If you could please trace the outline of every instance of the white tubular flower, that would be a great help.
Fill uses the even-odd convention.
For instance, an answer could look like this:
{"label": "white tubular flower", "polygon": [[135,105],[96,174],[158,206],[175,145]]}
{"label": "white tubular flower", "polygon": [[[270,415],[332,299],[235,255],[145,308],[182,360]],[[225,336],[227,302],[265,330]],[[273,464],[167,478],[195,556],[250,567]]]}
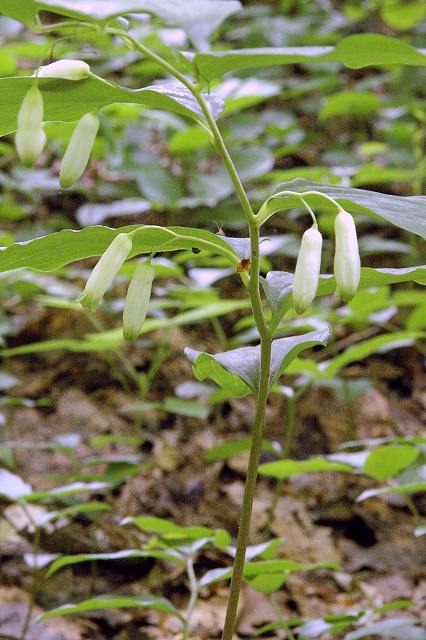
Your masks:
{"label": "white tubular flower", "polygon": [[359,286],[361,265],[355,224],[352,215],[342,209],[335,219],[335,244],[334,273],[337,286],[336,293],[345,301],[349,300],[356,292]]}
{"label": "white tubular flower", "polygon": [[76,181],[80,178],[87,166],[99,126],[99,118],[94,113],[87,113],[78,122],[74,130],[63,158],[60,171],[60,186],[65,189],[72,187]]}
{"label": "white tubular flower", "polygon": [[146,261],[138,264],[131,280],[126,297],[123,314],[123,335],[126,340],[133,340],[137,338],[139,334],[147,313],[152,287],[154,275],[154,271],[151,265],[151,260]]}
{"label": "white tubular flower", "polygon": [[44,109],[42,95],[37,85],[33,84],[26,94],[23,100],[17,116],[17,129],[15,138],[16,150],[23,164],[29,167],[33,166],[36,160],[43,150],[46,140],[46,136],[42,127]]}
{"label": "white tubular flower", "polygon": [[59,60],[50,64],[41,66],[36,73],[37,77],[46,77],[57,78],[74,81],[78,81],[87,78],[90,74],[90,67],[85,61],[78,60],[62,59],[64,60]]}
{"label": "white tubular flower", "polygon": [[295,310],[299,314],[303,313],[310,305],[315,297],[317,291],[320,273],[322,242],[322,237],[317,228],[311,226],[303,235],[300,249],[297,260],[293,285],[293,301]]}
{"label": "white tubular flower", "polygon": [[94,268],[87,282],[84,290],[77,300],[86,308],[93,312],[98,306],[105,293],[112,283],[114,278],[127,257],[132,247],[132,241],[128,234],[123,233],[116,236],[98,262]]}

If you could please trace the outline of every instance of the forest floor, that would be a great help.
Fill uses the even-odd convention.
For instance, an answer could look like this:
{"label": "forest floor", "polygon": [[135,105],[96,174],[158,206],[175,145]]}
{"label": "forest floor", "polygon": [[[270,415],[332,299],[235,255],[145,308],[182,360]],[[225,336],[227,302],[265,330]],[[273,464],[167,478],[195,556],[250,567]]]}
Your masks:
{"label": "forest floor", "polygon": [[[213,409],[206,421],[167,413],[153,405],[138,412],[134,390],[124,390],[100,355],[66,354],[59,352],[9,360],[8,371],[23,382],[8,393],[17,403],[5,407],[7,438],[20,444],[15,450],[16,470],[37,490],[49,489],[74,475],[79,462],[94,457],[140,456],[145,465],[110,491],[90,498],[108,502],[112,509],[93,518],[82,515],[70,521],[59,520],[41,528],[40,552],[65,554],[111,552],[138,547],[147,537],[131,527],[118,525],[125,516],[148,515],[163,517],[182,525],[201,525],[226,529],[234,538],[242,501],[247,454],[208,464],[203,460],[206,452],[218,443],[249,435],[255,405],[249,398],[235,399]],[[356,503],[357,496],[375,483],[364,476],[334,472],[296,476],[286,481],[270,516],[276,481],[260,477],[253,512],[251,543],[256,544],[275,536],[283,539],[279,556],[303,562],[333,561],[341,565],[342,571],[323,570],[293,574],[272,599],[247,587],[243,592],[238,620],[239,638],[252,638],[259,627],[276,619],[275,606],[285,618],[317,618],[377,607],[395,600],[413,600],[417,605],[406,610],[426,619],[426,580],[423,539],[414,537],[415,520],[404,497],[391,495]],[[179,567],[141,558],[68,567],[47,580],[31,571],[22,558],[33,550],[34,538],[21,507],[4,502],[1,507],[0,534],[0,638],[19,638],[31,598],[35,597],[34,615],[67,602],[76,602],[100,593],[133,594],[148,592],[166,596],[181,610],[187,605],[188,595],[185,572]],[[426,411],[425,379],[418,350],[409,347],[373,357],[348,369],[348,378],[362,375],[374,381],[366,393],[349,406],[331,389],[313,389],[299,401],[297,416],[297,432],[290,456],[296,459],[335,452],[341,443],[351,439],[424,434]],[[25,640],[108,640],[182,639],[181,623],[161,613],[134,609],[93,612],[89,616],[54,619],[31,624]],[[19,338],[21,344],[59,334],[77,337],[91,329],[81,314],[49,309],[32,302]],[[155,401],[174,394],[176,382],[191,379],[192,371],[182,352],[192,330],[172,329],[168,336],[168,359],[156,376],[147,400]],[[193,640],[220,638],[229,587],[221,582],[203,590],[191,623]],[[265,437],[282,442],[286,424],[286,400],[275,395],[269,404]],[[159,334],[142,341],[141,348],[126,347],[128,357],[137,370],[146,370]],[[228,563],[216,549],[199,553],[195,569],[197,573]],[[215,338],[208,325],[197,328],[215,349]],[[86,464],[83,471],[103,475],[107,466]],[[426,512],[425,497],[414,500],[418,511]],[[29,505],[37,516],[47,508],[42,505]],[[45,448],[46,442],[62,443],[64,448]],[[271,454],[263,453],[262,463],[274,458]],[[13,521],[18,532],[7,525]]]}

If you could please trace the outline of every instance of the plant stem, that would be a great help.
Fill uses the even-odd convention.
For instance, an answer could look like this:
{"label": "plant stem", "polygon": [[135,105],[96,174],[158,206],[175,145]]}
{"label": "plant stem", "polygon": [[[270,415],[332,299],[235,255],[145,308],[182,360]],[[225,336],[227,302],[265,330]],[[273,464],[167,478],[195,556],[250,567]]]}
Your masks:
{"label": "plant stem", "polygon": [[252,443],[247,471],[243,502],[238,534],[236,553],[234,563],[227,611],[222,640],[232,640],[235,626],[239,596],[242,580],[247,544],[248,546],[252,508],[254,497],[260,456],[262,445],[263,430],[267,400],[269,393],[269,378],[271,359],[271,340],[269,337],[261,340],[261,368],[258,394],[256,400],[256,412],[253,426]]}
{"label": "plant stem", "polygon": [[187,561],[187,573],[189,580],[190,594],[190,598],[187,609],[185,617],[184,630],[183,640],[189,640],[190,626],[191,617],[198,599],[198,585],[194,569],[193,558],[189,557]]}

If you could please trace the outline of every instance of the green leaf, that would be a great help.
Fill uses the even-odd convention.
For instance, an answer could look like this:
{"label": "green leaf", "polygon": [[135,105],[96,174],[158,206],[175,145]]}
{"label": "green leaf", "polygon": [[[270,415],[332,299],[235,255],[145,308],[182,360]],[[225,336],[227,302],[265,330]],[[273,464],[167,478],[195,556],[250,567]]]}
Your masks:
{"label": "green leaf", "polygon": [[383,621],[369,624],[360,629],[349,633],[345,636],[345,640],[358,640],[372,636],[395,638],[402,640],[425,640],[425,633],[420,624],[420,620],[411,616],[396,618],[389,618]]}
{"label": "green leaf", "polygon": [[52,610],[40,616],[37,620],[44,620],[50,618],[82,613],[91,611],[104,610],[118,608],[145,608],[152,609],[169,614],[182,620],[182,617],[178,610],[167,599],[147,594],[142,594],[138,596],[130,596],[106,594],[84,601],[78,604],[67,604]]}
{"label": "green leaf", "polygon": [[380,101],[377,95],[371,92],[343,91],[337,94],[329,96],[326,100],[319,113],[320,120],[324,120],[341,116],[347,116],[361,120],[373,115],[377,112],[380,106]]}
{"label": "green leaf", "polygon": [[207,419],[209,412],[209,407],[197,400],[190,400],[172,397],[166,397],[164,401],[164,407],[166,411],[174,414],[192,418],[196,418],[204,421]]}
{"label": "green leaf", "polygon": [[83,493],[96,492],[100,492],[105,490],[108,488],[108,484],[104,482],[75,482],[70,484],[53,488],[49,490],[41,491],[35,491],[28,495],[24,496],[25,502],[35,502],[43,500],[55,500]]}
{"label": "green leaf", "polygon": [[123,550],[118,552],[91,554],[86,554],[66,555],[57,559],[51,564],[47,573],[46,578],[50,577],[66,566],[87,562],[104,561],[111,561],[138,558],[153,558],[185,564],[185,561],[179,553],[172,549],[168,550]]}
{"label": "green leaf", "polygon": [[115,229],[104,226],[87,227],[80,231],[76,231],[67,229],[25,242],[13,244],[5,248],[0,248],[0,272],[21,268],[27,268],[42,271],[51,271],[74,261],[89,257],[102,255],[115,237],[120,233],[137,232],[132,235],[133,246],[129,257],[154,251],[171,251],[196,248],[216,253],[228,259],[233,265],[238,266],[239,258],[229,245],[219,236],[207,231],[182,227],[169,227],[132,225]]}
{"label": "green leaf", "polygon": [[[201,381],[208,377],[215,381],[218,385],[238,396],[246,395],[251,391],[256,394],[258,386],[260,373],[260,345],[253,347],[243,347],[215,355],[197,351],[189,348],[185,349],[185,354],[192,363],[195,375]],[[277,339],[272,342],[272,357],[270,373],[270,385],[280,377],[290,362],[302,351],[313,346],[326,344],[330,335],[330,329],[311,332],[306,334]]]}
{"label": "green leaf", "polygon": [[280,589],[285,582],[288,576],[284,573],[282,574],[267,574],[263,575],[261,574],[249,581],[250,587],[256,591],[261,593],[270,594]]}
{"label": "green leaf", "polygon": [[258,214],[264,222],[274,213],[301,206],[299,196],[283,193],[285,191],[291,191],[302,194],[304,199],[314,208],[326,211],[337,211],[336,207],[325,198],[320,195],[304,195],[310,191],[316,191],[338,202],[342,207],[351,212],[380,216],[389,222],[399,227],[426,238],[426,197],[418,196],[403,197],[390,195],[359,189],[316,183],[301,178],[277,185],[277,192],[266,201]]}
{"label": "green leaf", "polygon": [[417,458],[420,452],[418,448],[412,446],[396,445],[386,445],[374,449],[368,456],[364,464],[364,472],[371,477],[375,479],[385,481],[395,476],[404,469],[414,462]]}
{"label": "green leaf", "polygon": [[[205,121],[200,108],[192,93],[181,85],[164,81],[153,86],[136,89],[121,87],[92,74],[89,78],[76,82],[66,80],[49,78],[39,78],[38,84],[44,98],[44,121],[76,121],[87,112],[101,109],[111,104],[118,103],[139,104],[146,108],[161,109],[174,112],[200,122]],[[16,130],[17,114],[25,94],[34,82],[34,78],[26,77],[0,78],[0,111],[1,115],[0,136],[9,134]],[[221,112],[223,105],[221,100],[213,95],[205,97],[215,118]]]}
{"label": "green leaf", "polygon": [[0,12],[25,23],[32,27],[38,11],[43,10],[81,20],[99,22],[108,22],[112,17],[133,13],[150,13],[157,16],[167,23],[179,26],[186,32],[196,46],[202,49],[207,47],[209,39],[214,30],[230,15],[240,10],[242,5],[236,0],[169,0],[39,0],[21,0],[17,3],[13,0],[0,0]]}
{"label": "green leaf", "polygon": [[[280,560],[269,560],[253,562],[246,562],[244,568],[244,579],[249,582],[258,576],[273,575],[278,574],[287,577],[291,572],[307,571],[321,569],[339,570],[341,568],[336,563],[330,562],[326,562],[310,563],[306,564],[286,559]],[[203,575],[199,583],[201,587],[210,585],[214,583],[229,579],[232,575],[232,568],[224,567],[209,571]]]}
{"label": "green leaf", "polygon": [[225,530],[221,529],[216,530],[201,526],[191,526],[185,527],[181,526],[162,518],[151,516],[140,516],[136,517],[129,517],[124,519],[121,524],[133,524],[143,531],[159,534],[168,544],[181,545],[190,542],[195,542],[203,540],[209,541],[220,548],[226,547],[230,542],[229,534]]}
{"label": "green leaf", "polygon": [[321,363],[321,377],[327,379],[332,379],[342,369],[353,362],[357,362],[376,353],[385,353],[393,349],[400,348],[414,344],[417,339],[425,336],[426,334],[419,332],[402,331],[389,334],[381,335],[364,341],[349,348],[345,351],[327,362]]}
{"label": "green leaf", "polygon": [[[234,440],[227,441],[212,448],[205,454],[204,459],[206,462],[211,463],[220,460],[226,460],[239,454],[250,450],[252,441],[252,437],[248,436]],[[278,453],[277,446],[269,440],[262,440],[262,450],[271,453]]]}
{"label": "green leaf", "polygon": [[363,491],[358,497],[356,501],[360,502],[373,497],[379,497],[383,495],[395,494],[406,495],[413,495],[413,494],[426,492],[426,481],[424,482],[412,482],[402,485],[389,486],[375,489],[371,489]]}
{"label": "green leaf", "polygon": [[339,62],[350,68],[360,68],[368,66],[397,65],[415,65],[426,66],[426,54],[421,50],[416,49],[402,40],[377,34],[357,34],[346,37],[334,47],[324,46],[270,48],[258,48],[199,53],[194,56],[194,65],[205,80],[210,81],[230,71],[251,68],[308,62]]}
{"label": "green leaf", "polygon": [[[426,284],[426,265],[408,267],[399,269],[389,268],[385,268],[375,269],[367,267],[362,267],[359,289],[363,289],[373,287],[378,287],[391,284],[411,281],[422,284]],[[261,279],[263,288],[273,311],[274,319],[277,323],[293,303],[290,297],[294,277],[293,273],[278,271],[271,271],[267,273],[266,278]],[[336,288],[336,283],[333,275],[323,274],[320,278],[317,294],[317,296],[334,294]]]}
{"label": "green leaf", "polygon": [[281,480],[302,473],[312,473],[332,471],[352,472],[352,466],[341,463],[329,461],[323,458],[319,457],[301,461],[286,459],[259,465],[259,473],[267,476],[276,478]]}

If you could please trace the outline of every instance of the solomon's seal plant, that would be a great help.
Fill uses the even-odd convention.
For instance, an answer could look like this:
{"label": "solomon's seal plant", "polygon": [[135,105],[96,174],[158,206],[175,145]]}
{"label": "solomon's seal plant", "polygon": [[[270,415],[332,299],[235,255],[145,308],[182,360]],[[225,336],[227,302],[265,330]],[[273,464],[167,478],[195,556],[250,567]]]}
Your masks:
{"label": "solomon's seal plant", "polygon": [[[83,258],[101,255],[80,298],[82,305],[94,312],[127,257],[169,251],[211,252],[227,262],[240,279],[251,313],[253,344],[213,355],[192,349],[186,350],[198,379],[210,378],[226,391],[227,397],[252,395],[255,403],[248,467],[233,565],[220,575],[232,576],[222,640],[233,640],[242,580],[248,578],[246,557],[268,397],[287,368],[304,349],[325,345],[330,337],[330,327],[287,336],[291,323],[281,322],[289,311],[305,312],[316,295],[331,295],[335,289],[345,301],[361,286],[374,286],[383,282],[384,273],[370,268],[363,284],[355,226],[351,215],[342,208],[377,216],[425,238],[424,199],[414,196],[405,198],[299,179],[275,187],[264,203],[250,200],[236,162],[237,152],[231,153],[217,121],[223,110],[223,100],[211,90],[210,82],[235,69],[325,60],[359,67],[384,64],[414,64],[425,59],[422,52],[406,45],[393,49],[394,40],[382,37],[373,45],[374,34],[353,36],[334,47],[305,47],[237,51],[197,51],[180,55],[165,46],[164,58],[138,38],[115,17],[129,10],[129,5],[120,12],[120,3],[68,2],[49,0],[49,11],[76,18],[81,27],[124,42],[132,51],[132,56],[141,55],[169,78],[135,90],[118,86],[90,72],[83,66],[58,61],[52,71],[42,66],[38,88],[32,76],[0,79],[0,88],[15,96],[11,116],[2,133],[11,133],[17,124],[17,151],[27,164],[32,164],[44,148],[42,93],[46,91],[52,121],[77,122],[60,170],[60,185],[69,189],[79,178],[87,165],[99,124],[96,112],[118,102],[173,112],[200,125],[223,162],[230,191],[232,186],[245,220],[246,237],[228,238],[200,228],[156,225],[138,225],[121,231],[101,226],[62,232],[6,248],[0,255],[0,270],[28,267],[48,271]],[[335,229],[336,246],[334,274],[320,276],[322,238],[315,224],[304,233],[295,274],[275,270],[261,276],[261,233],[269,218],[305,206],[317,213],[337,213]],[[209,35],[229,14],[242,8],[237,0],[176,0],[148,4],[157,17],[182,28],[196,48],[207,49]],[[135,340],[144,321],[151,292],[153,271],[149,260],[137,265],[125,301],[123,324],[124,337]],[[0,2],[0,8],[9,16],[50,33],[56,26],[41,24],[38,12],[47,5],[33,0],[23,12],[20,3]],[[169,602],[146,593],[131,605],[126,597],[124,606],[150,606],[183,618]],[[191,596],[184,628],[184,639],[190,638],[189,620],[200,588],[192,567],[189,571]],[[397,282],[401,276],[386,269],[386,283]],[[48,616],[80,611],[67,605]],[[111,596],[104,596],[105,606],[122,606]],[[407,280],[419,270],[418,266],[401,275]],[[83,611],[94,607],[93,600],[80,604]],[[404,216],[394,215],[397,208],[404,209]],[[51,253],[40,258],[46,245]]]}

